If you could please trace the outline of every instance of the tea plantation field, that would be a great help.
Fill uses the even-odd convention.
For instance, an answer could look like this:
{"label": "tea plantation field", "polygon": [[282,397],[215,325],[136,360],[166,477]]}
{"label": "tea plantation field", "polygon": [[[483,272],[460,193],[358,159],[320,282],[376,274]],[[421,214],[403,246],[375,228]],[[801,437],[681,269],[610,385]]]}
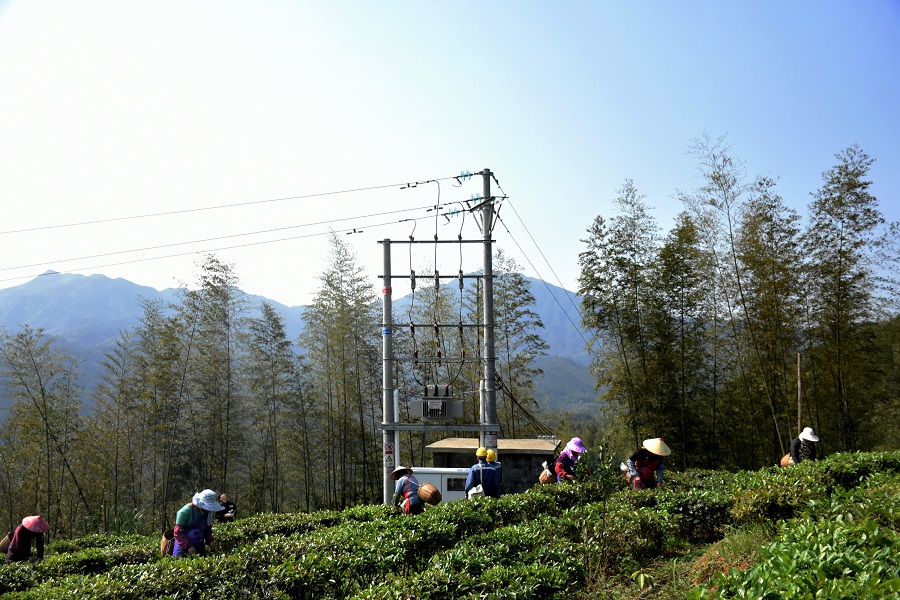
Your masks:
{"label": "tea plantation field", "polygon": [[42,563],[0,564],[0,595],[10,599],[256,598],[361,599],[539,598],[580,599],[673,598],[900,598],[900,452],[836,454],[821,461],[749,472],[690,471],[668,474],[665,489],[632,491],[610,470],[587,482],[542,486],[523,494],[442,504],[412,518],[382,505],[303,514],[269,514],[214,526],[219,551],[214,555],[181,559],[159,558],[158,536],[96,535],[52,542]]}

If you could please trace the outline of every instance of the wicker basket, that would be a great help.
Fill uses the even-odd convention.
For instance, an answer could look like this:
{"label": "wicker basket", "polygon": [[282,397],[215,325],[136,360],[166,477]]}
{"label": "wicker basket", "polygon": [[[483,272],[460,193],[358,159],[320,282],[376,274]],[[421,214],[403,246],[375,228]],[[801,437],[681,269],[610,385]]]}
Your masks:
{"label": "wicker basket", "polygon": [[171,556],[173,555],[175,541],[174,536],[174,529],[167,529],[162,535],[160,546],[160,553],[162,557]]}
{"label": "wicker basket", "polygon": [[440,503],[442,499],[440,491],[432,484],[427,482],[420,485],[418,492],[418,497],[424,502],[431,505],[436,505]]}

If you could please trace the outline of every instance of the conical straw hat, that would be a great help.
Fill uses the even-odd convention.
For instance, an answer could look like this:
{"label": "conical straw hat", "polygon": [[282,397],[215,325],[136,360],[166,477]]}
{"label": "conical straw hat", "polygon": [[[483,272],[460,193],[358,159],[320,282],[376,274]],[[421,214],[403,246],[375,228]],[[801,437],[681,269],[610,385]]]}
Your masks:
{"label": "conical straw hat", "polygon": [[643,446],[652,453],[661,456],[667,456],[671,454],[671,450],[670,449],[661,438],[651,438],[643,441]]}
{"label": "conical straw hat", "polygon": [[399,466],[389,474],[389,478],[393,480],[397,480],[401,477],[407,474],[411,474],[413,471],[410,467]]}

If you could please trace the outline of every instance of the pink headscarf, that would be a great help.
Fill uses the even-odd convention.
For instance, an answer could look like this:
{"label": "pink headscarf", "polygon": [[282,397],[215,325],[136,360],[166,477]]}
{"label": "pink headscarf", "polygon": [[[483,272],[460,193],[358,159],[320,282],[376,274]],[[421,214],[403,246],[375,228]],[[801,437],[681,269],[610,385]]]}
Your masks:
{"label": "pink headscarf", "polygon": [[565,448],[560,454],[567,456],[574,461],[577,461],[581,453],[583,453],[586,449],[584,446],[580,437],[573,437],[567,444]]}

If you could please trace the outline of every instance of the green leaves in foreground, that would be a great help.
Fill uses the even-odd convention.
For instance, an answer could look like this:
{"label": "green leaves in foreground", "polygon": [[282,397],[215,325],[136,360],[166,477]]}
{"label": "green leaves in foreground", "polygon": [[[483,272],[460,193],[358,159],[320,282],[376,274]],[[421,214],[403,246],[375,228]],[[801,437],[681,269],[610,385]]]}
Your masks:
{"label": "green leaves in foreground", "polygon": [[761,562],[746,571],[732,570],[717,577],[713,591],[701,590],[692,597],[797,599],[816,598],[900,598],[900,535],[897,530],[884,525],[884,517],[900,514],[900,501],[896,494],[889,496],[883,493],[885,487],[897,487],[897,477],[824,499],[810,504],[807,516],[783,524],[781,536],[761,550]]}
{"label": "green leaves in foreground", "polygon": [[[341,511],[262,515],[214,527],[220,552],[210,556],[180,559],[159,559],[157,537],[100,535],[52,543],[43,563],[0,564],[0,594],[13,600],[134,599],[144,598],[311,599],[390,599],[511,598],[552,599],[606,595],[611,581],[636,594],[675,578],[675,562],[708,542],[728,542],[729,532],[755,527],[766,528],[768,543],[729,573],[716,575],[706,589],[692,590],[693,597],[816,598],[900,598],[900,452],[840,455],[786,469],[764,469],[754,472],[673,472],[665,488],[634,491],[589,483],[540,486],[523,494],[446,503],[413,517],[398,514],[391,506],[363,506]],[[671,563],[671,576],[654,567]],[[683,581],[676,597],[683,597],[689,584]]]}

